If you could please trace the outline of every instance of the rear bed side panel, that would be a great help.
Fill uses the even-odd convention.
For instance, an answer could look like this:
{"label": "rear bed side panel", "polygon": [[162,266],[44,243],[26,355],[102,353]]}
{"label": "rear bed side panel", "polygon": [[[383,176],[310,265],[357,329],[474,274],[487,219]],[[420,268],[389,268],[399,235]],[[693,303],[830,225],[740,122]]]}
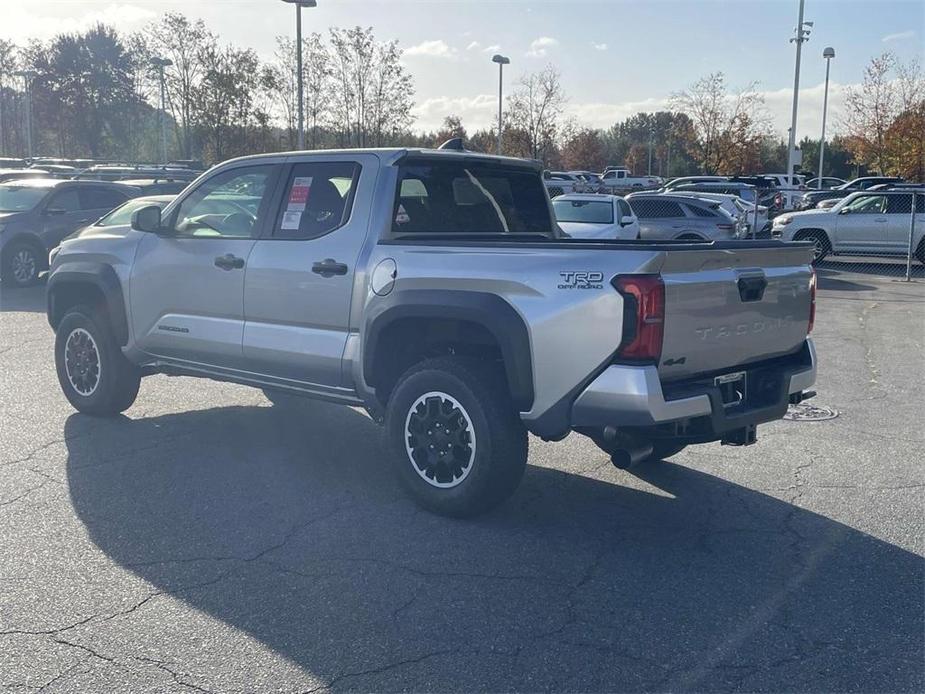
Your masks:
{"label": "rear bed side panel", "polygon": [[[610,284],[608,279],[619,273],[656,271],[662,254],[657,251],[640,249],[623,253],[574,248],[565,253],[561,247],[454,247],[391,243],[377,246],[370,261],[373,268],[382,259],[391,258],[396,262],[397,272],[394,291],[443,291],[488,293],[501,297],[518,313],[527,329],[532,356],[533,404],[522,416],[527,426],[595,375],[612,357],[622,338],[623,300]],[[376,314],[378,304],[387,302],[387,297],[379,297],[367,288],[365,314]],[[567,410],[562,418],[563,435],[569,427]],[[361,335],[360,344],[366,349],[366,337]]]}

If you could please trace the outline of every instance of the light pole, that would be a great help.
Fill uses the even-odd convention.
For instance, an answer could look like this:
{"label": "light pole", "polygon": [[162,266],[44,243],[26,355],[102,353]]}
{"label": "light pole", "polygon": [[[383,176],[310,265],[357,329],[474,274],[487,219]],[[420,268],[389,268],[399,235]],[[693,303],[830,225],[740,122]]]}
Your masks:
{"label": "light pole", "polygon": [[296,6],[296,57],[297,65],[296,69],[297,93],[298,149],[303,150],[305,145],[304,138],[304,111],[303,88],[302,45],[301,12],[302,8],[312,8],[317,6],[316,0],[282,0]]}
{"label": "light pole", "polygon": [[655,130],[654,126],[650,128],[649,134],[650,136],[649,140],[647,173],[648,177],[652,175],[652,163],[653,149]]}
{"label": "light pole", "polygon": [[157,57],[153,57],[151,61],[154,66],[158,68],[159,73],[160,91],[160,117],[162,148],[162,161],[165,166],[168,160],[166,124],[165,78],[164,73],[165,68],[174,65],[170,59]]}
{"label": "light pole", "polygon": [[38,72],[31,70],[21,70],[14,73],[14,74],[23,78],[26,103],[26,134],[28,158],[31,160],[33,156],[32,123],[32,83]]}
{"label": "light pole", "polygon": [[791,125],[788,146],[788,156],[787,179],[788,188],[793,188],[793,174],[796,133],[796,124],[798,105],[801,53],[802,43],[807,41],[814,22],[803,21],[805,0],[800,0],[798,21],[794,37],[789,41],[796,43],[796,53]]}
{"label": "light pole", "polygon": [[822,186],[823,166],[825,143],[826,118],[827,114],[827,102],[829,83],[830,63],[831,59],[835,57],[835,50],[831,47],[826,47],[823,52],[823,57],[826,62],[823,114],[822,121],[822,130],[820,144],[819,162],[817,188],[821,190]]}
{"label": "light pole", "polygon": [[497,154],[501,155],[502,133],[502,98],[503,76],[503,66],[510,63],[510,58],[496,53],[491,60],[499,65],[499,79],[498,102],[498,122],[497,145]]}

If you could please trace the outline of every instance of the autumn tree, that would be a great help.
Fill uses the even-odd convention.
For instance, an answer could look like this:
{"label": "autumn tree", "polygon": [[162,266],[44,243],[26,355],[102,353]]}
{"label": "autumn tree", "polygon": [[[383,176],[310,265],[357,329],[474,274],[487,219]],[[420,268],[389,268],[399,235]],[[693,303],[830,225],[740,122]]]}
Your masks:
{"label": "autumn tree", "polygon": [[463,125],[460,117],[456,115],[449,115],[444,118],[441,129],[436,132],[431,139],[432,146],[437,147],[448,140],[454,138],[461,138],[465,142],[467,139],[467,132]]}
{"label": "autumn tree", "polygon": [[566,99],[560,80],[560,75],[553,65],[548,65],[541,72],[522,75],[514,92],[507,100],[505,132],[502,137],[502,145],[505,153],[542,160],[546,164],[556,152],[556,140]]}
{"label": "autumn tree", "polygon": [[568,170],[583,170],[602,171],[608,164],[606,148],[600,130],[569,124],[563,134],[563,140],[560,151],[561,166]]}
{"label": "autumn tree", "polygon": [[693,126],[693,138],[690,144],[691,153],[699,164],[703,173],[737,173],[750,168],[749,153],[759,151],[762,137],[768,132],[768,120],[764,108],[763,97],[756,91],[757,84],[753,83],[736,92],[730,92],[726,85],[724,73],[717,72],[700,79],[687,89],[672,95],[671,102],[673,108],[689,117]]}

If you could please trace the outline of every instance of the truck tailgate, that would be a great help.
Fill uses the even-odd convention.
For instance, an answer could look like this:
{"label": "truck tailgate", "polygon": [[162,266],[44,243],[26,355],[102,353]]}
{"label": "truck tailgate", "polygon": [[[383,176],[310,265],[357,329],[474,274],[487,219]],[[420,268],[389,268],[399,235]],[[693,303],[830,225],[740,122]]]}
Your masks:
{"label": "truck tailgate", "polygon": [[801,244],[774,248],[715,249],[667,251],[660,271],[665,285],[665,314],[663,348],[658,370],[662,381],[669,381],[693,375],[722,370],[790,353],[798,349],[806,338],[811,308],[811,250]]}

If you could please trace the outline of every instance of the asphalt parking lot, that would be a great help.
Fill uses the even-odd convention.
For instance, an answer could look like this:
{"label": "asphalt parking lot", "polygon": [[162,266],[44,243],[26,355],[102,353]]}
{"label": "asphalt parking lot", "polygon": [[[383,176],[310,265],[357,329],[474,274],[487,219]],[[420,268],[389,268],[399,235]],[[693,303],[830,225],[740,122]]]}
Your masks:
{"label": "asphalt parking lot", "polygon": [[103,421],[74,413],[58,390],[42,287],[0,294],[0,682],[9,690],[62,692],[399,690],[740,691],[922,691],[925,686],[924,470],[922,464],[925,352],[925,277],[918,265],[914,284],[897,281],[905,265],[840,259],[822,267],[816,332],[820,364],[817,402],[839,410],[836,420],[776,423],[760,428],[758,445],[744,449],[702,446],[630,472],[615,470],[593,444],[576,435],[556,444],[532,440],[527,477],[510,504],[476,521],[451,521],[419,511],[402,494],[387,467],[378,428],[358,411],[308,402],[275,408],[257,391],[240,386],[159,376],[145,380],[136,404],[121,418]]}

